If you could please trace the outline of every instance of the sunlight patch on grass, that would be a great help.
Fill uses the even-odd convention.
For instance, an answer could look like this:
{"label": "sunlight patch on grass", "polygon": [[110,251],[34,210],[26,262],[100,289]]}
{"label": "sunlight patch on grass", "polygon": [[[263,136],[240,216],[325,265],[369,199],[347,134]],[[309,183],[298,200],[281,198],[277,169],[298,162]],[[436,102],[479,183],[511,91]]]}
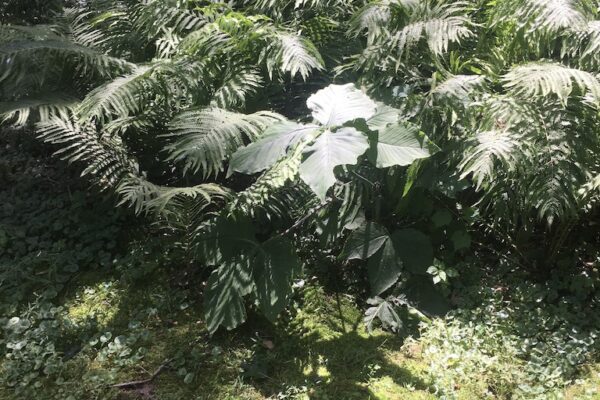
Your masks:
{"label": "sunlight patch on grass", "polygon": [[77,322],[82,322],[88,319],[95,319],[100,325],[104,325],[113,319],[119,309],[119,305],[121,300],[121,291],[117,287],[117,283],[113,281],[102,281],[89,286],[84,286],[75,294],[74,298],[68,300],[65,304],[70,318]]}

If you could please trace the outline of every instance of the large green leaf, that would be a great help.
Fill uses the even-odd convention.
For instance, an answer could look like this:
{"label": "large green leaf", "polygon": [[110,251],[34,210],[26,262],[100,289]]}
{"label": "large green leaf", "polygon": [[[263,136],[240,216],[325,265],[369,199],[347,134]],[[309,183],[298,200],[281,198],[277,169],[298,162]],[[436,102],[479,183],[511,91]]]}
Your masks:
{"label": "large green leaf", "polygon": [[420,311],[430,316],[440,316],[449,311],[450,305],[448,300],[434,285],[430,277],[418,275],[413,275],[406,283],[404,293],[412,305],[413,305]]}
{"label": "large green leaf", "polygon": [[379,251],[372,257],[367,260],[367,269],[372,295],[379,295],[384,292],[396,283],[401,272],[401,262],[398,258],[392,242],[391,240],[387,240]]}
{"label": "large green leaf", "polygon": [[224,264],[214,271],[209,278],[204,294],[204,302],[205,316],[209,332],[214,333],[220,325],[229,330],[233,329],[238,326],[246,320],[246,313],[243,300],[243,296],[252,291],[253,285],[249,271],[245,262],[234,262],[232,263]]}
{"label": "large green leaf", "polygon": [[400,116],[400,110],[394,108],[386,105],[382,103],[378,103],[377,106],[376,113],[367,120],[367,125],[370,129],[374,131],[378,131],[382,130],[392,123],[397,123]]}
{"label": "large green leaf", "polygon": [[425,158],[430,156],[432,145],[427,138],[421,135],[418,127],[409,123],[399,123],[388,126],[379,132],[376,150],[376,156],[370,153],[371,159],[375,159],[376,166],[380,168],[384,168],[396,165],[404,166],[409,165],[417,159]]}
{"label": "large green leaf", "polygon": [[395,231],[391,236],[394,247],[403,264],[409,271],[414,273],[425,274],[428,267],[432,265],[433,261],[433,248],[429,237],[416,229],[409,228]]}
{"label": "large green leaf", "polygon": [[238,258],[240,254],[247,254],[255,250],[257,245],[255,235],[254,226],[250,220],[244,217],[232,218],[227,218],[221,216],[210,221],[203,226],[197,231],[196,240],[197,248],[203,262],[207,265],[211,265],[215,266]]}
{"label": "large green leaf", "polygon": [[367,259],[377,252],[389,239],[389,233],[384,227],[377,223],[371,221],[367,221],[351,233],[346,242],[343,250],[341,256],[347,260],[358,259],[364,260]]}
{"label": "large green leaf", "polygon": [[324,199],[327,191],[335,182],[334,168],[339,165],[350,164],[355,164],[359,156],[363,154],[368,148],[368,143],[366,137],[354,128],[342,128],[336,132],[326,131],[320,135],[313,144],[304,149],[304,153],[308,156],[302,163],[299,168],[300,176],[305,183],[315,192],[320,199]]}
{"label": "large green leaf", "polygon": [[264,315],[271,320],[275,320],[277,316],[286,306],[290,295],[292,291],[291,283],[293,276],[299,272],[300,268],[300,262],[295,252],[293,244],[289,241],[282,238],[278,238],[267,242],[262,246],[252,264],[254,273],[256,289],[256,294],[259,306]]}
{"label": "large green leaf", "polygon": [[307,107],[312,110],[312,114],[315,119],[326,126],[338,126],[352,120],[361,119],[367,119],[374,115],[376,110],[376,103],[352,84],[347,84],[343,85],[331,85],[318,91],[307,99]]}
{"label": "large green leaf", "polygon": [[229,173],[235,171],[247,174],[253,174],[261,171],[271,166],[277,161],[285,155],[288,149],[301,141],[306,139],[319,128],[315,125],[305,125],[290,121],[283,121],[273,125],[265,131],[259,140],[245,147],[238,150],[232,157],[230,164]]}

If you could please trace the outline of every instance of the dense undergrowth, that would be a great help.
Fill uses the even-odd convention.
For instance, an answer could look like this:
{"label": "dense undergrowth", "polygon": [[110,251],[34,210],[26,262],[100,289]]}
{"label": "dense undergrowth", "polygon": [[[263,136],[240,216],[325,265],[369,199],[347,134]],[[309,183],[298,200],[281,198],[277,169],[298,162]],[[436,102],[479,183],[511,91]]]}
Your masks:
{"label": "dense undergrowth", "polygon": [[[35,146],[21,133],[2,145],[4,177],[3,206],[0,223],[3,231],[1,290],[2,353],[0,398],[14,399],[269,399],[427,399],[598,398],[600,379],[595,364],[599,350],[598,291],[593,279],[582,279],[567,269],[541,284],[512,271],[507,261],[490,257],[474,271],[460,271],[470,279],[459,279],[447,288],[457,308],[441,319],[410,312],[398,335],[375,328],[369,333],[365,324],[366,298],[351,270],[336,270],[310,265],[296,283],[291,306],[274,325],[251,309],[251,322],[232,333],[207,334],[200,294],[208,276],[181,261],[181,254],[165,252],[154,231],[131,222],[130,216],[113,211],[109,198],[101,202],[84,194],[76,177],[65,179],[64,164],[49,161],[43,149]],[[167,366],[153,381],[124,390],[110,385],[147,378],[163,363]],[[595,261],[582,274],[593,277],[598,273]],[[39,223],[50,227],[61,220],[61,229],[40,230]],[[353,295],[339,283],[351,284],[357,289]],[[85,234],[80,227],[93,229],[94,235]]]}
{"label": "dense undergrowth", "polygon": [[600,190],[600,3],[590,0],[232,0],[224,3],[202,0],[0,0],[0,399],[90,399],[598,399],[600,379],[600,262],[598,225]]}

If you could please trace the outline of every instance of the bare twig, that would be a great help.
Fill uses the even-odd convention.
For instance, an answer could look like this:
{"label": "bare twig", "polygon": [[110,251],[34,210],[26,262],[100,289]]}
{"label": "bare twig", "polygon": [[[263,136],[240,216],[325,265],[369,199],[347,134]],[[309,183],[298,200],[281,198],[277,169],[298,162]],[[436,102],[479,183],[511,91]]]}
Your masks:
{"label": "bare twig", "polygon": [[173,358],[167,360],[157,368],[153,374],[147,379],[127,382],[111,385],[111,387],[116,388],[125,389],[127,388],[139,386],[150,383],[173,361]]}

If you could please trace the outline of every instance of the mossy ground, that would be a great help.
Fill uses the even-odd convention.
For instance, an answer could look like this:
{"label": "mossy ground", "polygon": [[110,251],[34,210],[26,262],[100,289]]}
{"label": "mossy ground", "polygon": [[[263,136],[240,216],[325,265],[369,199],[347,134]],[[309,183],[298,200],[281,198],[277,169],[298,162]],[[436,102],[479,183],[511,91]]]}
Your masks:
{"label": "mossy ground", "polygon": [[[427,366],[420,357],[419,342],[414,340],[407,346],[404,337],[378,330],[369,334],[362,323],[362,313],[350,296],[325,293],[319,286],[304,288],[293,310],[278,323],[272,325],[257,315],[250,315],[250,323],[233,332],[220,332],[211,337],[206,334],[199,297],[191,290],[188,297],[172,296],[166,276],[154,276],[151,285],[128,285],[113,279],[94,281],[97,275],[81,278],[77,291],[64,300],[69,314],[74,319],[94,317],[99,321],[99,330],[111,331],[115,336],[127,331],[132,321],[139,321],[145,315],[142,325],[149,331],[144,357],[134,366],[117,368],[113,383],[147,378],[160,365],[169,359],[174,360],[151,384],[131,391],[104,390],[100,398],[177,400],[184,399],[232,399],[248,400],[271,399],[352,399],[409,400],[436,399],[427,374]],[[600,377],[598,369],[591,368],[588,377],[569,388],[565,393],[567,399],[599,399]],[[80,370],[98,370],[114,368],[109,361],[99,362],[92,357],[85,363],[74,364]],[[467,387],[457,393],[459,399],[476,400]],[[475,376],[472,384],[478,384]]]}
{"label": "mossy ground", "polygon": [[[292,308],[278,323],[272,324],[255,314],[249,316],[249,322],[235,332],[219,332],[211,338],[207,333],[203,321],[199,289],[187,288],[178,293],[171,288],[168,274],[164,270],[144,279],[151,284],[128,283],[94,272],[81,275],[69,285],[74,290],[67,290],[62,300],[68,316],[74,321],[95,320],[98,333],[111,332],[113,337],[143,330],[147,333],[142,341],[135,343],[144,350],[142,359],[131,363],[119,363],[119,357],[99,358],[94,349],[85,349],[66,364],[64,379],[90,390],[90,398],[129,400],[231,399],[242,400],[287,399],[350,399],[415,400],[436,399],[418,341],[406,341],[404,337],[379,330],[368,334],[364,326],[362,312],[352,297],[343,294],[327,293],[319,286],[308,286],[300,291]],[[591,366],[588,375],[564,391],[566,399],[600,399],[600,368]],[[172,361],[151,383],[128,391],[110,388],[107,384],[145,379],[167,360]],[[459,399],[476,400],[477,396],[467,386],[456,393]],[[0,391],[0,399],[14,399],[9,391]],[[473,385],[477,386],[477,377],[473,377]]]}
{"label": "mossy ground", "polygon": [[[118,382],[145,378],[167,359],[176,359],[152,383],[150,389],[155,398],[163,400],[188,399],[261,399],[272,398],[325,399],[434,399],[426,380],[426,366],[402,348],[403,338],[383,331],[367,333],[362,322],[362,314],[350,296],[324,293],[320,287],[305,288],[297,307],[279,323],[271,324],[254,314],[249,319],[253,322],[234,332],[221,332],[212,337],[206,335],[200,304],[187,297],[185,307],[181,307],[181,298],[169,298],[165,277],[154,277],[152,286],[126,286],[113,279],[93,282],[82,276],[77,292],[64,301],[69,315],[76,320],[94,316],[100,325],[99,329],[118,335],[127,330],[129,324],[150,308],[156,311],[142,323],[150,333],[144,358],[134,368],[121,368],[113,381]],[[114,393],[124,399],[147,398],[139,391]],[[85,368],[111,368],[91,361]],[[182,368],[193,376],[185,383]]]}

